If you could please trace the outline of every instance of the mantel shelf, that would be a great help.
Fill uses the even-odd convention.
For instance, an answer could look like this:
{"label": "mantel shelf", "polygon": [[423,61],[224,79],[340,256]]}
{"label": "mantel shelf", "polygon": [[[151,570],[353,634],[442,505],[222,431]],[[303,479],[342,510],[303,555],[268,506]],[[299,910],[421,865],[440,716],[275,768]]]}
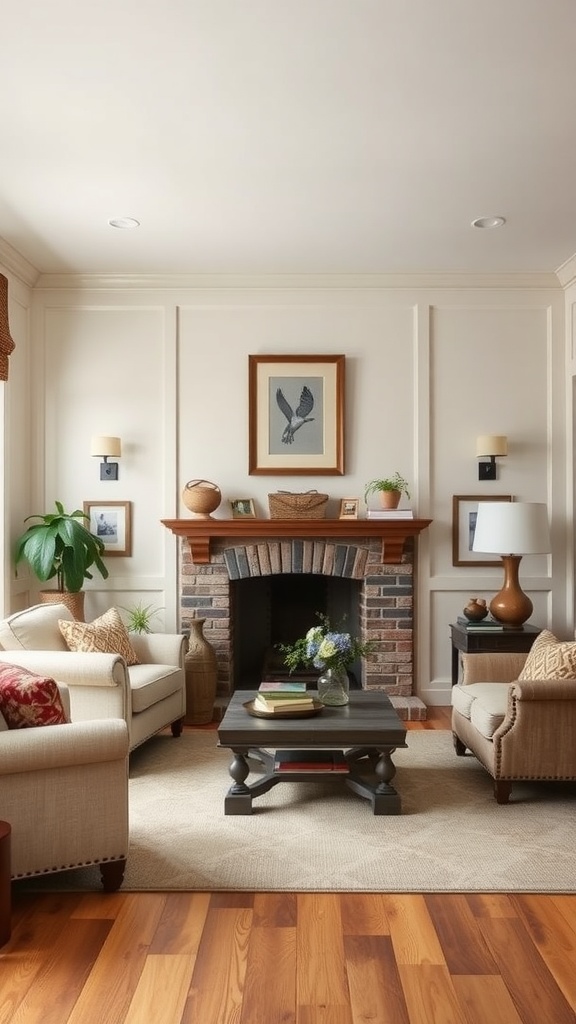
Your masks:
{"label": "mantel shelf", "polygon": [[287,538],[293,539],[306,538],[334,538],[351,542],[355,539],[378,537],[382,538],[382,561],[387,564],[399,564],[406,538],[417,536],[432,523],[432,519],[420,519],[370,520],[364,519],[350,520],[328,519],[261,519],[249,517],[236,519],[207,518],[165,519],[160,521],[173,533],[188,540],[193,560],[195,564],[210,564],[210,546],[213,539],[223,539],[238,540],[242,538],[262,538],[266,539]]}

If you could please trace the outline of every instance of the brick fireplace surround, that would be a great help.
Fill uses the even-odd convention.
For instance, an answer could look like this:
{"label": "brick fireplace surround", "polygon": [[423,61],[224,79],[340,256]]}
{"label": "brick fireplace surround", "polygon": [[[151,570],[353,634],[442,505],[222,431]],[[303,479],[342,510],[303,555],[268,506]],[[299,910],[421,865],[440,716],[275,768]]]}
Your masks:
{"label": "brick fireplace surround", "polygon": [[432,520],[411,519],[387,521],[361,520],[229,520],[208,518],[161,520],[165,526],[182,539],[180,557],[180,610],[182,631],[186,631],[192,618],[205,618],[204,634],[216,649],[218,668],[218,695],[226,701],[234,690],[234,629],[231,584],[236,580],[290,573],[307,573],[346,577],[360,582],[359,618],[361,639],[374,643],[373,653],[362,665],[362,688],[387,692],[403,719],[424,720],[427,708],[414,693],[414,629],[415,609],[414,574],[416,537]]}

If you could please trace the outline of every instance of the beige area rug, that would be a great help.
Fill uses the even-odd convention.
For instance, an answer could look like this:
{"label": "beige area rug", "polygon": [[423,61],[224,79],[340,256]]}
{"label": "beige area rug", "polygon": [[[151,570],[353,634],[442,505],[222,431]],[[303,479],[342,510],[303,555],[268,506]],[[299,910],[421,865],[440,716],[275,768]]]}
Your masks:
{"label": "beige area rug", "polygon": [[[513,791],[513,803],[499,807],[493,799],[491,779],[473,757],[456,758],[450,732],[408,731],[408,748],[394,753],[397,772],[394,783],[403,800],[401,816],[374,816],[369,802],[350,791],[343,782],[281,783],[255,801],[251,816],[224,816],[224,796],[231,781],[227,773],[231,752],[218,748],[215,731],[186,731],[180,740],[160,734],[131,755],[130,782],[131,845],[123,890],[204,890],[389,891],[393,892],[470,891],[576,892],[576,786],[571,784],[520,784]],[[99,871],[92,867],[17,884],[62,890],[99,887]]]}

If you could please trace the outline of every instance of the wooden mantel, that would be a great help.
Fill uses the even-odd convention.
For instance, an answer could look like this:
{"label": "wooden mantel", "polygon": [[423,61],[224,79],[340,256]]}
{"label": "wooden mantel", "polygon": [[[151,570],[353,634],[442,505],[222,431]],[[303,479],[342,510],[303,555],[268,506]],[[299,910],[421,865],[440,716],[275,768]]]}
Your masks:
{"label": "wooden mantel", "polygon": [[329,519],[261,519],[248,517],[240,519],[199,518],[163,519],[162,523],[177,536],[186,538],[189,542],[193,561],[197,564],[210,564],[210,546],[212,539],[223,539],[238,540],[242,538],[334,538],[351,541],[356,538],[382,537],[382,561],[387,564],[399,564],[406,538],[416,536],[431,524],[432,519],[403,519],[371,520],[363,519],[351,520]]}

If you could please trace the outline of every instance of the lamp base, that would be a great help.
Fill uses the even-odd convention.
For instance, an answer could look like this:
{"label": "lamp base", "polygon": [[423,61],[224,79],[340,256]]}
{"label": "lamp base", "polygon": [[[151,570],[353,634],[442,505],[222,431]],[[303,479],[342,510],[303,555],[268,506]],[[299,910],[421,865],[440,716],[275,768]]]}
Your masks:
{"label": "lamp base", "polygon": [[504,583],[502,589],[490,602],[490,611],[493,617],[505,627],[519,629],[529,619],[533,609],[533,604],[529,597],[521,590],[519,583],[519,567],[522,556],[514,555],[502,555],[502,559],[504,570]]}

